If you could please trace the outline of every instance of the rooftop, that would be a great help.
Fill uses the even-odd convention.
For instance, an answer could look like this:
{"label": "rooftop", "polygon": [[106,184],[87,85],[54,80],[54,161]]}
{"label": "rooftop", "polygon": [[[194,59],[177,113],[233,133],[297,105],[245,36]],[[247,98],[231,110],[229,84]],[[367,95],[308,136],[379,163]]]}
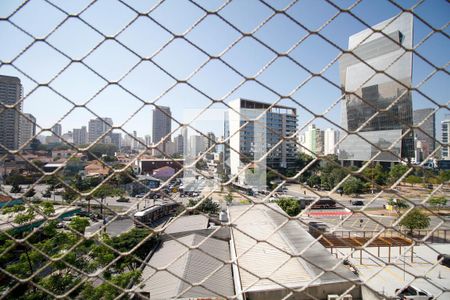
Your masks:
{"label": "rooftop", "polygon": [[182,216],[170,223],[168,227],[166,228],[164,232],[170,234],[182,232],[186,232],[207,229],[208,227],[209,219],[203,215],[191,215],[189,216]]}
{"label": "rooftop", "polygon": [[[274,290],[284,288],[278,283],[291,288],[301,288],[305,286],[313,286],[357,280],[358,278],[335,258],[318,242],[311,244],[316,240],[301,225],[299,221],[291,220],[278,229],[280,225],[288,220],[284,212],[276,204],[268,206],[260,204],[253,207],[248,211],[249,205],[234,206],[230,207],[230,219],[232,224],[235,248],[238,257],[239,273],[243,290],[254,291]],[[334,272],[327,271],[316,280],[313,279],[322,272],[321,268],[328,270],[334,267],[338,265]],[[320,268],[312,264],[319,264]],[[269,279],[259,279],[264,277]],[[259,240],[264,242],[256,242]]]}
{"label": "rooftop", "polygon": [[[190,298],[215,297],[226,298],[234,295],[234,291],[231,267],[229,264],[224,264],[223,261],[228,261],[230,258],[229,246],[227,242],[213,238],[209,238],[196,234],[192,234],[178,239],[164,242],[150,260],[147,266],[143,269],[142,280],[135,292],[150,293],[152,299]],[[200,243],[199,249],[190,249],[187,247],[197,247]],[[202,282],[202,283],[194,287],[192,284]],[[156,271],[155,268],[163,268],[164,270]]]}

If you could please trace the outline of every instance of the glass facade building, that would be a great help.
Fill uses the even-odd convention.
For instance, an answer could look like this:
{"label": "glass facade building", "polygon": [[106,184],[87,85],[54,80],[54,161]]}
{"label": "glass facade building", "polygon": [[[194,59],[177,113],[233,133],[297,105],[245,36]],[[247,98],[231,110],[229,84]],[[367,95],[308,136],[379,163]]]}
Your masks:
{"label": "glass facade building", "polygon": [[382,161],[393,162],[412,157],[414,153],[414,138],[412,132],[405,133],[413,123],[412,101],[410,92],[412,65],[412,54],[404,49],[412,48],[413,26],[412,14],[404,13],[372,27],[382,32],[376,32],[370,28],[349,37],[349,48],[350,52],[343,55],[340,60],[340,70],[341,86],[344,96],[342,111],[342,127],[349,131],[349,135],[344,131],[341,136],[346,136],[339,146],[339,160],[366,161],[375,156],[375,161]]}
{"label": "glass facade building", "polygon": [[416,157],[416,162],[420,162],[424,159],[435,150],[435,142],[436,138],[435,134],[436,128],[436,123],[435,118],[434,109],[430,108],[426,108],[424,109],[420,109],[414,110],[413,115],[413,119],[414,125],[419,127],[414,131],[416,141],[415,145]]}

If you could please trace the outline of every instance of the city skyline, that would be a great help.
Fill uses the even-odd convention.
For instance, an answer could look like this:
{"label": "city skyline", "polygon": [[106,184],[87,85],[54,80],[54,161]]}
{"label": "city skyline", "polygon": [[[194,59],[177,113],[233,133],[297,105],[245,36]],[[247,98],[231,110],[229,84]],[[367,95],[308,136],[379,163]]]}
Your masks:
{"label": "city skyline", "polygon": [[432,299],[449,297],[450,259],[450,137],[449,32],[450,1],[441,0],[57,0],[0,0],[0,119],[0,247],[1,295],[9,299],[188,299],[355,299]]}
{"label": "city skyline", "polygon": [[[78,122],[85,123],[96,117],[85,109],[76,108],[63,118],[71,109],[71,104],[43,85],[34,91],[36,84],[9,65],[1,65],[0,73],[19,77],[24,87],[24,95],[31,93],[23,102],[23,111],[35,115],[39,125],[50,128],[59,121],[66,128],[77,128]],[[154,108],[150,105],[142,106],[140,101],[117,85],[110,85],[86,105],[100,116],[110,116],[118,127],[132,114],[140,109],[122,128],[131,134],[137,130],[142,137],[151,133],[151,113]],[[63,73],[50,84],[53,89],[76,104],[84,103],[105,85],[104,81],[80,63],[72,63]],[[151,63],[143,61],[123,81],[123,86],[141,98],[150,102],[161,94],[172,82]],[[221,61],[212,60],[189,82],[213,99],[218,99],[239,82],[239,76],[228,70]],[[205,58],[185,41],[174,39],[164,51],[155,57],[155,62],[182,79]],[[254,40],[245,38],[225,54],[224,61],[249,76],[271,58],[270,51]],[[319,78],[314,78],[291,96],[294,100],[312,109],[314,113],[322,113],[340,97],[340,90]],[[281,56],[259,78],[263,84],[270,83],[277,93],[287,94],[306,78],[306,72]],[[340,52],[316,36],[311,36],[291,53],[293,58],[317,73]],[[183,108],[201,110],[211,102],[187,84],[178,84],[175,88],[158,100],[155,104],[172,107],[173,119],[183,120]],[[285,17],[277,17],[269,22],[268,28],[255,35],[268,45],[277,45],[276,50],[285,51],[306,33]],[[236,32],[222,27],[224,22],[214,17],[207,18],[209,26],[199,26],[199,33],[191,32],[187,37],[201,47],[206,47],[209,53],[218,53],[226,47],[225,41],[231,43]],[[41,60],[32,60],[33,56],[45,58],[56,51],[37,41],[22,57],[17,58],[17,68],[28,73],[39,82],[45,82],[59,66],[57,57],[47,68],[39,64]],[[76,34],[91,32],[74,19],[51,35],[48,40],[59,50],[68,52],[71,57],[81,58],[98,39],[99,33],[85,36],[86,42],[71,49],[63,48],[62,43],[72,44],[61,33],[70,32]],[[145,55],[157,50],[157,45],[170,37],[170,33],[155,29],[153,41],[139,46],[135,40],[144,34],[143,25],[155,26],[152,21],[141,18],[119,37],[120,42],[129,43],[138,54]],[[347,23],[339,18],[330,26],[320,32],[343,49],[347,48],[347,37],[365,28],[364,24],[354,21]],[[239,98],[246,98],[269,103],[277,100],[278,96],[255,82],[247,82],[227,98],[226,102]],[[85,59],[88,65],[93,64],[94,71],[113,74],[114,69],[104,60],[122,52],[107,43]],[[374,4],[364,2],[353,8],[369,26],[382,21],[386,15],[394,16],[398,11],[390,4],[377,4],[378,14],[367,13]],[[227,21],[232,15],[240,30],[251,30],[256,24],[244,20],[240,11],[242,7],[254,9],[255,15],[264,16],[264,8],[250,4],[232,3],[224,10],[223,16]],[[440,104],[446,103],[449,92],[441,72],[437,72],[420,90]],[[441,47],[444,38],[437,33],[420,45],[418,52],[423,55],[433,53],[431,62],[439,66],[446,63],[445,47]],[[82,16],[90,21],[97,16],[96,24],[102,33],[113,34],[123,20],[109,20],[100,11],[110,4],[96,4]],[[5,37],[14,37],[17,41],[14,46],[8,44],[0,54],[0,60],[7,61],[14,58],[12,54],[18,45],[27,45],[27,39],[8,26],[0,29]],[[426,16],[433,11],[433,26],[439,27],[445,24],[445,14],[437,2],[417,7],[417,12]],[[430,66],[416,55],[413,60],[413,87],[421,82],[429,73]],[[301,11],[302,3],[288,10],[291,16],[313,29],[320,25],[319,21]],[[51,23],[60,16],[52,10],[47,19],[33,28],[25,27],[34,33],[45,36]],[[280,104],[290,105],[298,108],[300,126],[304,125],[314,117],[291,100],[283,100]],[[431,30],[415,18],[414,42],[419,43]],[[414,109],[433,107],[433,104],[416,93],[412,94]],[[219,28],[223,28],[224,41],[215,45],[199,35],[210,36]],[[339,86],[338,69],[336,62],[322,75]],[[340,124],[340,109],[338,104],[326,114],[334,123]],[[311,2],[312,9],[321,8],[326,16],[331,15],[335,10],[327,4]],[[185,51],[190,55],[190,62],[169,61],[166,52],[173,58]],[[25,24],[25,17],[35,18],[26,11],[13,19],[20,24]],[[175,19],[170,29],[177,33],[183,30],[183,25]],[[189,16],[196,16],[199,10],[188,4],[185,13]],[[321,127],[336,127],[327,121],[320,118],[314,121]],[[152,16],[156,21],[164,17],[165,10],[157,9]],[[253,57],[238,57],[237,50],[244,50],[254,53]],[[80,4],[64,4],[64,8],[70,11],[78,11]],[[439,124],[445,114],[442,109],[437,112],[436,120]],[[105,59],[101,60],[95,54],[101,50],[105,52]],[[225,105],[215,104],[211,108],[226,109]],[[219,136],[222,128],[211,128]],[[76,79],[83,89],[71,83]],[[33,2],[33,9],[44,9]],[[321,56],[314,55],[320,46]],[[8,11],[8,4],[2,3],[4,10]],[[283,36],[277,34],[283,27]],[[437,137],[441,128],[437,125]],[[124,9],[118,4],[117,10]],[[221,80],[214,79],[220,74]],[[124,64],[128,62],[124,54]],[[49,115],[49,106],[53,113]],[[163,8],[171,4],[164,4]]]}

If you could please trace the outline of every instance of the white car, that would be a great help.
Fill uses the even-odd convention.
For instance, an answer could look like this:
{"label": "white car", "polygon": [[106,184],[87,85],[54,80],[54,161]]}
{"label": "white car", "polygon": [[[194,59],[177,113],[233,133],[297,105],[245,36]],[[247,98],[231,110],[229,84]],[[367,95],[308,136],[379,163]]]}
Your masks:
{"label": "white car", "polygon": [[401,290],[397,288],[396,292],[397,296],[401,299],[426,300],[433,299],[434,299],[433,295],[427,291],[424,290],[417,287],[413,286],[410,285]]}

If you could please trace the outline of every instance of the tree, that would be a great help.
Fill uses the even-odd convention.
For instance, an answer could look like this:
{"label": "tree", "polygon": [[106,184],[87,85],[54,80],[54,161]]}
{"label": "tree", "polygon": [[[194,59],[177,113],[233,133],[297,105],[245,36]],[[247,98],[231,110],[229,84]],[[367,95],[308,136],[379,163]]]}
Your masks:
{"label": "tree", "polygon": [[342,186],[344,193],[348,195],[351,194],[358,194],[362,192],[363,192],[365,186],[361,179],[354,177],[350,177],[344,182]]}
{"label": "tree", "polygon": [[196,166],[195,164],[196,169],[203,170],[207,170],[207,164],[205,160],[201,159],[196,163]]}
{"label": "tree", "polygon": [[66,165],[64,168],[64,175],[67,176],[74,176],[84,169],[85,164],[78,158],[71,158],[66,164]]}
{"label": "tree", "polygon": [[392,199],[391,197],[388,201],[388,205],[391,205],[398,215],[400,216],[402,208],[403,209],[405,209],[409,207],[408,203],[405,200],[401,199]]}
{"label": "tree", "polygon": [[[123,185],[127,184],[132,183],[134,178],[136,178],[136,176],[133,171],[132,167],[128,167],[128,168],[113,176],[113,180],[114,184],[119,185]],[[117,164],[113,166],[113,169],[117,170],[118,169],[122,169],[126,166],[122,164]]]}
{"label": "tree", "polygon": [[[33,160],[32,162],[37,168],[42,170],[42,169],[45,165],[46,163],[40,160],[36,159],[37,160]],[[35,167],[30,164],[30,166],[32,166],[32,171],[37,171],[39,173],[41,172],[35,168]]]}
{"label": "tree", "polygon": [[43,201],[40,205],[43,213],[44,215],[49,216],[53,215],[55,213],[54,204],[52,202],[48,201]]}
{"label": "tree", "polygon": [[334,188],[343,178],[345,178],[346,174],[345,170],[340,167],[330,166],[328,166],[321,171],[320,179],[321,181],[321,186],[326,190],[330,190]]}
{"label": "tree", "polygon": [[30,144],[30,147],[33,152],[34,153],[39,150],[40,150],[41,144],[40,140],[35,138],[33,138]]}
{"label": "tree", "polygon": [[275,172],[271,170],[267,172],[266,177],[266,184],[269,188],[271,190],[276,186],[273,182],[274,180],[279,178],[279,175]]}
{"label": "tree", "polygon": [[429,204],[438,208],[438,210],[444,206],[446,206],[448,201],[444,196],[441,196],[437,197],[433,197],[429,200]]}
{"label": "tree", "polygon": [[19,205],[15,204],[17,205],[8,206],[4,206],[2,209],[2,214],[12,214],[20,212],[25,210],[25,206],[23,205]]}
{"label": "tree", "polygon": [[384,170],[381,164],[377,163],[374,167],[368,167],[364,169],[363,173],[367,178],[368,179],[381,186],[386,184],[388,175]]}
{"label": "tree", "polygon": [[307,183],[309,187],[319,186],[321,184],[321,180],[319,176],[317,175],[312,175],[307,179]]}
{"label": "tree", "polygon": [[450,170],[441,170],[439,174],[439,177],[443,183],[444,182],[450,181]]}
{"label": "tree", "polygon": [[105,163],[118,161],[117,157],[113,156],[105,155],[107,156],[102,157],[102,159]]}
{"label": "tree", "polygon": [[94,192],[92,196],[95,198],[101,198],[100,214],[103,215],[103,202],[106,197],[119,196],[124,192],[119,189],[117,189],[108,184],[103,184]]}
{"label": "tree", "polygon": [[90,224],[88,218],[75,216],[71,221],[70,220],[69,226],[76,231],[82,234],[84,234],[86,227],[88,227]]}
{"label": "tree", "polygon": [[109,156],[114,156],[117,151],[117,147],[115,145],[111,144],[96,144],[87,152],[88,158],[89,160],[93,160],[96,159],[93,155],[97,156],[95,157],[101,158],[103,154],[104,155]]}
{"label": "tree", "polygon": [[422,178],[419,177],[414,175],[411,175],[409,176],[405,179],[406,184],[407,183],[412,185],[410,186],[414,186],[414,184],[417,184],[422,183]]}
{"label": "tree", "polygon": [[[314,158],[311,156],[305,153],[299,153],[295,162],[295,173],[297,173],[304,169]],[[306,170],[304,172],[301,176],[303,180],[308,177],[312,175],[316,171],[318,164],[314,164],[311,166]]]}
{"label": "tree", "polygon": [[[103,283],[95,287],[89,282],[85,284],[83,290],[81,293],[81,298],[87,300],[108,299],[116,299],[123,291],[119,289],[107,282],[103,282]],[[123,289],[125,289],[129,283],[134,282],[141,277],[141,271],[131,271],[111,276],[110,281]]]}
{"label": "tree", "polygon": [[278,207],[279,206],[290,216],[295,216],[299,214],[301,210],[299,201],[293,198],[288,197],[284,197],[277,200]]}
{"label": "tree", "polygon": [[233,200],[233,196],[231,192],[229,192],[224,198],[224,199],[227,204],[227,205],[231,205],[231,204]]}
{"label": "tree", "polygon": [[425,214],[418,209],[416,208],[412,210],[401,220],[400,225],[404,226],[409,229],[409,234],[412,235],[414,229],[423,229],[427,228],[430,224],[430,217]]}
{"label": "tree", "polygon": [[62,197],[65,201],[70,202],[74,201],[78,197],[78,193],[71,188],[67,187],[66,186],[62,195]]}
{"label": "tree", "polygon": [[10,191],[12,193],[21,193],[22,189],[17,182],[13,182],[12,187]]}
{"label": "tree", "polygon": [[[220,206],[217,202],[213,202],[211,197],[210,197],[206,199],[197,207],[196,212],[201,212],[207,214],[218,214],[220,210]],[[188,203],[188,207],[192,207],[198,204],[200,200],[193,199],[189,199]]]}
{"label": "tree", "polygon": [[408,166],[401,164],[396,164],[390,169],[389,174],[389,180],[392,184],[393,183],[395,182],[409,170]]}
{"label": "tree", "polygon": [[52,191],[59,186],[60,186],[60,183],[58,179],[55,175],[51,175],[51,176],[44,178],[46,179],[45,181],[49,186],[49,190]]}
{"label": "tree", "polygon": [[15,218],[14,219],[14,223],[20,224],[24,224],[32,221],[34,218],[36,214],[33,208],[31,207],[30,207],[24,212],[16,214]]}

